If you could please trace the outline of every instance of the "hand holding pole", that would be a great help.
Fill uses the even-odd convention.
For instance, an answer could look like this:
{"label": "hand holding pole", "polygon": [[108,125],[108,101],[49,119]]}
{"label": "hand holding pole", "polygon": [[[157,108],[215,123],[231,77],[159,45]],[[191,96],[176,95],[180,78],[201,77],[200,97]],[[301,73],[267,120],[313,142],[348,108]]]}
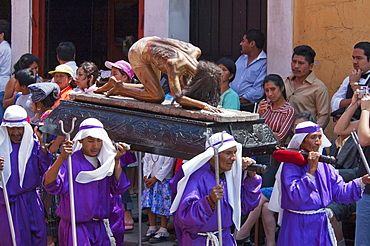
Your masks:
{"label": "hand holding pole", "polygon": [[[72,165],[72,160],[70,154],[68,157],[68,174],[69,186],[70,200],[71,218],[72,234],[73,246],[77,246],[76,224],[75,213],[74,194],[73,184]],[[70,134],[73,132],[74,128],[74,124],[76,120],[76,118],[74,117],[71,124],[71,128],[69,132],[66,132],[64,128],[63,121],[59,121],[61,128],[62,133],[65,134],[67,141],[70,141]]]}
{"label": "hand holding pole", "polygon": [[[220,183],[219,176],[219,158],[218,153],[219,155],[219,149],[223,144],[224,139],[223,138],[223,133],[226,131],[223,131],[221,135],[221,142],[217,147],[212,145],[209,140],[209,136],[208,133],[204,133],[207,135],[207,140],[209,145],[214,149],[215,165],[216,185],[217,187]],[[217,209],[218,229],[218,235],[219,245],[223,245],[222,238],[222,226],[221,207],[221,202],[219,199],[217,202]]]}
{"label": "hand holding pole", "polygon": [[361,158],[363,162],[365,168],[368,174],[370,175],[370,170],[369,165],[366,158],[362,148],[360,144],[359,143],[358,135],[357,134],[354,128],[353,131],[352,130],[351,135],[356,145],[359,152]]}

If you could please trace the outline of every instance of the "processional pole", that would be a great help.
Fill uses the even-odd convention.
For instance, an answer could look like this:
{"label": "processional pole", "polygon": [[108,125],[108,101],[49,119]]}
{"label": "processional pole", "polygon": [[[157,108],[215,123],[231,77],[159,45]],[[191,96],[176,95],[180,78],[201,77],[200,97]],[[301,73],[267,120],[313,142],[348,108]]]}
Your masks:
{"label": "processional pole", "polygon": [[[70,203],[71,216],[72,236],[73,246],[77,246],[77,242],[76,223],[75,212],[74,193],[73,183],[72,166],[72,162],[71,155],[68,155],[68,177],[69,183]],[[66,132],[64,128],[63,121],[60,120],[59,122],[61,126],[61,130],[63,134],[65,134],[67,142],[68,141],[70,141],[70,134],[73,132],[74,128],[74,124],[76,120],[75,116],[72,120],[70,132]]]}

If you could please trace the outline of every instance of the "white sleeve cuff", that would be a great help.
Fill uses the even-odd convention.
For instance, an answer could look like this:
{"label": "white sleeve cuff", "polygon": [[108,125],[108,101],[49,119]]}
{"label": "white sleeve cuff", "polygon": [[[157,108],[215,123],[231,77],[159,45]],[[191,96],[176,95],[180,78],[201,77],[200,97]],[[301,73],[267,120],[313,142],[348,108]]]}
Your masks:
{"label": "white sleeve cuff", "polygon": [[360,184],[361,188],[363,188],[367,185],[364,183],[363,184],[362,178],[360,178]]}
{"label": "white sleeve cuff", "polygon": [[312,174],[308,173],[306,173],[313,182],[315,179],[315,178]]}

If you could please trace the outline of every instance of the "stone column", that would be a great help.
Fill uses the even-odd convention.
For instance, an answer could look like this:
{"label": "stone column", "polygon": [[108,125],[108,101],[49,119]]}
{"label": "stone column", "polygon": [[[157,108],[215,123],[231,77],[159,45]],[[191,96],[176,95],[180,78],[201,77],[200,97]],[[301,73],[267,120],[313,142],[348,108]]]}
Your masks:
{"label": "stone column", "polygon": [[151,36],[168,37],[177,39],[188,42],[190,37],[189,38],[190,8],[190,0],[147,0],[144,4],[144,36]]}
{"label": "stone column", "polygon": [[290,65],[293,46],[293,20],[294,0],[268,0],[267,15],[267,50],[268,54],[267,65],[268,74],[271,73],[275,73],[281,75],[283,78],[287,76],[291,73],[291,69]]}
{"label": "stone column", "polygon": [[12,21],[11,32],[12,45],[12,62],[13,64],[19,59],[21,55],[25,53],[29,53],[31,49],[31,13],[32,9],[31,0],[11,0]]}

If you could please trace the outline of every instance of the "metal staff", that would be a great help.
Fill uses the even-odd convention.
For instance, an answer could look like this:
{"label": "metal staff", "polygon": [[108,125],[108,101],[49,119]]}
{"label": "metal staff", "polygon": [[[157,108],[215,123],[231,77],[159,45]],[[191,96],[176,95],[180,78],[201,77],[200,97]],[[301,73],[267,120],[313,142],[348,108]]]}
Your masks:
{"label": "metal staff", "polygon": [[13,245],[16,246],[16,240],[14,226],[11,212],[10,207],[10,205],[7,190],[4,178],[3,172],[2,170],[0,171],[1,175],[1,180],[3,189],[4,197],[6,208],[9,224]]}
{"label": "metal staff", "polygon": [[[69,186],[70,200],[71,216],[72,234],[73,246],[77,246],[76,224],[75,212],[74,193],[73,184],[72,165],[72,160],[70,154],[68,157],[68,174]],[[64,129],[63,121],[60,120],[59,122],[61,126],[61,130],[63,134],[65,134],[67,141],[70,141],[70,134],[73,132],[74,128],[74,124],[76,120],[76,117],[74,117],[71,124],[71,128],[69,132],[66,132]]]}
{"label": "metal staff", "polygon": [[370,175],[370,170],[369,165],[367,161],[362,148],[360,144],[359,143],[358,135],[357,134],[354,128],[351,133],[352,138],[353,138],[355,143],[356,143],[357,148],[360,154],[360,156],[362,160],[366,170],[369,175]]}
{"label": "metal staff", "polygon": [[139,239],[138,245],[142,245],[142,213],[140,207],[141,209],[142,191],[143,182],[142,173],[142,165],[143,167],[142,160],[142,152],[137,152],[138,154],[138,176],[138,181],[139,179],[138,186],[138,191],[139,189],[138,196],[138,218],[139,224],[138,233],[139,236],[138,241]]}
{"label": "metal staff", "polygon": [[[219,152],[219,148],[223,145],[224,139],[223,140],[223,135],[225,132],[224,130],[221,134],[221,142],[218,146],[218,147],[212,145],[209,140],[209,136],[206,132],[208,144],[214,149],[215,165],[216,184],[217,185],[219,185],[220,184],[219,179],[219,155],[218,157]],[[219,245],[223,245],[222,238],[222,227],[221,208],[221,202],[219,199],[217,202],[217,210],[218,228],[218,233]]]}

